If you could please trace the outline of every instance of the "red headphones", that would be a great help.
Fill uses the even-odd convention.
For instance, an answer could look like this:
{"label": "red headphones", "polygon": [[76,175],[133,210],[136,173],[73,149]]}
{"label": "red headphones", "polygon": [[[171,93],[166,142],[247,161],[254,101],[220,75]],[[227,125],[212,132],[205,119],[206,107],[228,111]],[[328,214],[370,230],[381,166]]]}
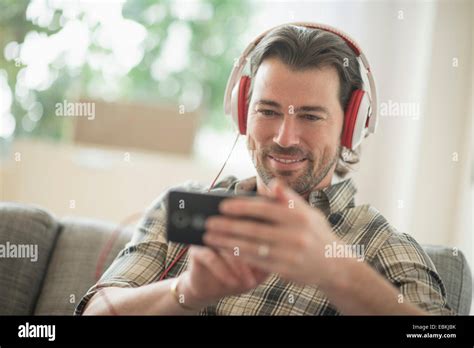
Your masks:
{"label": "red headphones", "polygon": [[[358,147],[364,138],[371,133],[375,133],[377,123],[376,92],[374,79],[371,73],[369,64],[364,54],[357,44],[348,35],[337,29],[329,26],[315,23],[297,23],[288,23],[272,28],[261,34],[250,43],[234,65],[232,72],[227,83],[224,100],[224,109],[226,115],[231,116],[237,127],[240,134],[245,135],[247,130],[248,96],[251,80],[250,76],[242,74],[251,53],[257,45],[267,33],[277,28],[290,25],[323,30],[337,35],[343,39],[356,55],[359,62],[363,84],[363,89],[357,89],[352,94],[345,110],[344,125],[341,142],[342,146],[352,150]],[[369,89],[365,88],[369,85]]]}

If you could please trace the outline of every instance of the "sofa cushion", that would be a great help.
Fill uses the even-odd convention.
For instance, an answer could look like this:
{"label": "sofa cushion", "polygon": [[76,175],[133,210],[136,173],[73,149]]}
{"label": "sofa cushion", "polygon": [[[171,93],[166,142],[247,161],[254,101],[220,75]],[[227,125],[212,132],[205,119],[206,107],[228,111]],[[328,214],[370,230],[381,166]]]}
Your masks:
{"label": "sofa cushion", "polygon": [[56,246],[51,259],[34,315],[72,315],[77,303],[92,285],[98,280],[95,275],[99,257],[107,243],[112,242],[110,252],[107,253],[103,267],[100,270],[100,274],[104,272],[131,237],[131,230],[122,228],[118,234],[115,240],[111,239],[118,227],[114,224],[82,218],[65,218],[59,222],[61,226]]}
{"label": "sofa cushion", "polygon": [[472,277],[469,265],[463,253],[459,250],[441,246],[427,245],[422,246],[433,262],[446,288],[447,294],[447,302],[459,315],[469,315],[470,311],[472,295]]}
{"label": "sofa cushion", "polygon": [[42,209],[29,205],[4,202],[0,202],[0,315],[29,315],[33,314],[36,301],[39,295],[43,280],[58,231],[58,226],[53,217]]}

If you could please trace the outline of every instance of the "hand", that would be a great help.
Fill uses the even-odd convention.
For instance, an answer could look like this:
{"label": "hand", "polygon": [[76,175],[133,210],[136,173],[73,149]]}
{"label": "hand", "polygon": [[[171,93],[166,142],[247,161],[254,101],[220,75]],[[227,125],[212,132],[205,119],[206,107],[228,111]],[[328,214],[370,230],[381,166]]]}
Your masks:
{"label": "hand", "polygon": [[192,308],[202,308],[214,304],[221,298],[225,296],[236,295],[246,292],[254,288],[266,279],[268,274],[249,265],[242,261],[239,257],[232,254],[225,254],[207,247],[193,246],[189,249],[190,255],[190,262],[189,267],[181,276],[178,292],[184,295],[184,300],[186,305]]}
{"label": "hand", "polygon": [[[325,257],[325,246],[339,242],[325,216],[320,210],[310,207],[304,199],[281,182],[273,181],[270,186],[270,193],[276,200],[270,200],[259,198],[240,197],[225,200],[220,206],[220,210],[225,216],[214,216],[207,219],[204,241],[207,245],[214,247],[228,255],[235,247],[239,248],[241,258],[253,266],[271,273],[277,273],[284,279],[302,284],[319,284],[330,281],[334,274],[335,261]],[[261,219],[266,222],[250,221],[241,217]],[[263,251],[267,251],[269,255],[265,256]]]}

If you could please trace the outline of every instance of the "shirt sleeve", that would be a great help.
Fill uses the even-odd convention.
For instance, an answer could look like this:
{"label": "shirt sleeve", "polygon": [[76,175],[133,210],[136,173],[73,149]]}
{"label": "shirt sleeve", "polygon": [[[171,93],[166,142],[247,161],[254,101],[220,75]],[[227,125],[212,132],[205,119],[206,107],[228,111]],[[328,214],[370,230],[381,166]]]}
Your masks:
{"label": "shirt sleeve", "polygon": [[404,233],[393,233],[393,235],[387,239],[377,253],[374,262],[375,268],[381,273],[394,285],[399,289],[401,295],[400,299],[414,304],[430,314],[437,315],[457,315],[447,303],[445,287],[432,261],[420,245],[410,236]]}
{"label": "shirt sleeve", "polygon": [[[75,309],[74,315],[82,315],[90,299],[101,289],[107,287],[139,287],[153,282],[157,280],[164,270],[168,249],[168,245],[166,237],[166,198],[170,189],[159,196],[151,205],[147,210],[135,229],[131,239],[119,253],[111,265],[105,272],[97,283],[91,287],[83,297]],[[197,183],[190,181],[174,188],[192,191],[200,191],[204,189]]]}

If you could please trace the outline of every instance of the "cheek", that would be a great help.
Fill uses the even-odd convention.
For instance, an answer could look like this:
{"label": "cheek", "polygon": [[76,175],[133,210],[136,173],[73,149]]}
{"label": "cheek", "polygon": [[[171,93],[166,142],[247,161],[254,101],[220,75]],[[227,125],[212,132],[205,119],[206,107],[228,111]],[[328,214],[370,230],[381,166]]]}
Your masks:
{"label": "cheek", "polygon": [[330,144],[328,144],[329,138],[327,132],[325,132],[321,130],[315,130],[309,134],[305,137],[305,142],[310,149],[314,152],[314,155],[320,155],[325,148]]}
{"label": "cheek", "polygon": [[315,127],[308,131],[304,136],[304,142],[313,153],[316,157],[321,156],[327,151],[333,152],[335,148],[337,148],[339,144],[340,137],[339,131],[335,125],[326,125],[323,127]]}
{"label": "cheek", "polygon": [[332,127],[334,135],[337,139],[339,141],[342,134],[344,123],[345,117],[344,112],[341,108],[339,112],[339,113],[335,119],[333,124]]}
{"label": "cheek", "polygon": [[252,144],[254,149],[257,144],[261,146],[267,142],[269,138],[271,139],[273,138],[272,131],[271,127],[269,127],[262,122],[258,120],[251,116],[247,125],[248,144]]}
{"label": "cheek", "polygon": [[341,110],[341,114],[336,115],[333,119],[328,122],[322,130],[324,134],[319,134],[320,138],[324,140],[324,144],[331,147],[339,145],[342,133],[343,123],[344,117]]}

